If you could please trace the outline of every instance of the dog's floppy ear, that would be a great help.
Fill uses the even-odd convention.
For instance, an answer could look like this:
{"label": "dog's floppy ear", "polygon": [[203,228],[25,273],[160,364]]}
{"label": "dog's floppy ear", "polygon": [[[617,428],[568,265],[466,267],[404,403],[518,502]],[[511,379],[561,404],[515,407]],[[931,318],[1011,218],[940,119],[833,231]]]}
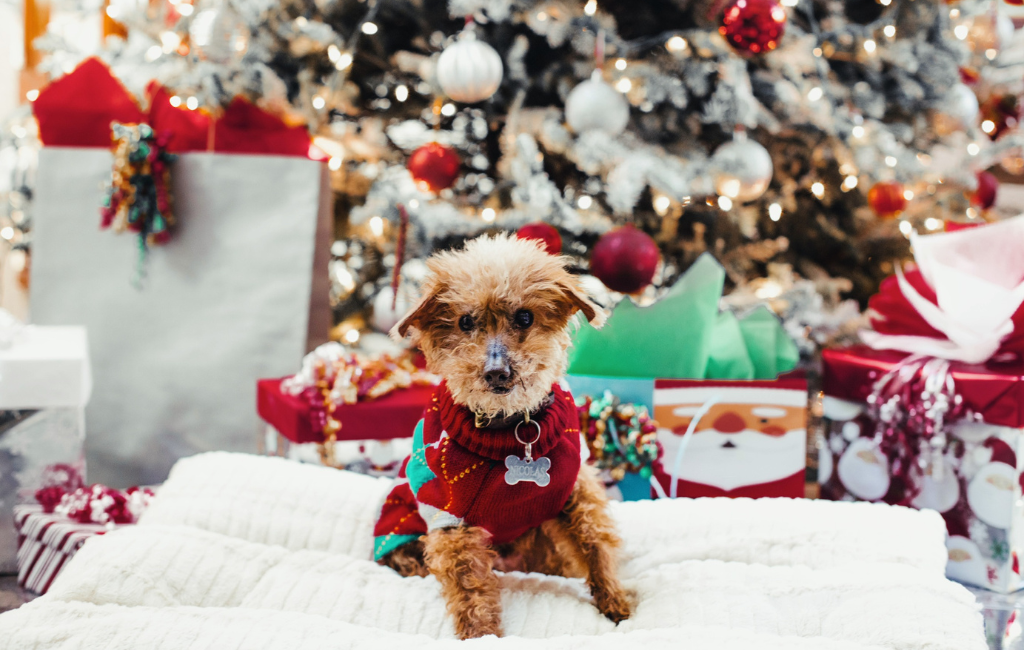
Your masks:
{"label": "dog's floppy ear", "polygon": [[572,313],[582,312],[590,324],[596,328],[601,328],[605,323],[607,316],[603,308],[592,301],[580,285],[579,281],[573,276],[566,274],[566,278],[559,283],[560,290],[572,307]]}
{"label": "dog's floppy ear", "polygon": [[390,335],[394,340],[399,341],[405,338],[408,333],[410,327],[415,327],[423,331],[425,323],[436,315],[440,306],[436,291],[427,294],[390,330]]}

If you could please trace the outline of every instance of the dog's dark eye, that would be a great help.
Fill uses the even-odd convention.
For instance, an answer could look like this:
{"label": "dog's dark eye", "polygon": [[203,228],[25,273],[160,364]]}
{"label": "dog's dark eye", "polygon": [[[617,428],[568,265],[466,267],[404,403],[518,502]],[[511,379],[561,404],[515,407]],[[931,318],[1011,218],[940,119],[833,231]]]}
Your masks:
{"label": "dog's dark eye", "polygon": [[533,313],[525,309],[520,309],[513,315],[513,325],[519,328],[525,329],[531,326],[533,322]]}
{"label": "dog's dark eye", "polygon": [[467,314],[460,317],[458,322],[459,326],[462,331],[467,332],[473,330],[475,324],[474,320],[471,316]]}

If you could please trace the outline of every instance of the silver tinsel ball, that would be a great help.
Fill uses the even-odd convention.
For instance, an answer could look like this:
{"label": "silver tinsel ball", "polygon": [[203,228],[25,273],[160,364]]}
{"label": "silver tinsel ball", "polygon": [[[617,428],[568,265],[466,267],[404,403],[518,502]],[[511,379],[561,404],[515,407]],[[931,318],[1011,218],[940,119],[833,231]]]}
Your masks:
{"label": "silver tinsel ball", "polygon": [[476,39],[476,35],[469,29],[462,33],[457,41],[446,48],[440,56],[437,63],[436,74],[439,85],[447,96],[456,101],[466,103],[476,103],[490,98],[500,86],[503,76],[503,67],[501,58],[495,49],[485,42]]}
{"label": "silver tinsel ball", "polygon": [[625,129],[629,120],[629,104],[625,97],[605,82],[602,78],[600,71],[595,70],[591,78],[579,84],[569,93],[565,105],[565,114],[568,125],[577,134],[592,130],[601,130],[613,136],[621,134]]}
{"label": "silver tinsel ball", "polygon": [[189,41],[192,52],[201,58],[219,64],[228,64],[241,58],[248,48],[249,30],[238,13],[224,0],[205,1],[200,5],[201,9],[194,16],[189,27]]}
{"label": "silver tinsel ball", "polygon": [[715,187],[718,194],[740,202],[752,201],[762,196],[767,189],[773,176],[773,162],[769,153],[762,145],[755,141],[747,139],[745,134],[738,133],[733,141],[724,144],[715,151],[712,158],[712,166],[715,170]]}

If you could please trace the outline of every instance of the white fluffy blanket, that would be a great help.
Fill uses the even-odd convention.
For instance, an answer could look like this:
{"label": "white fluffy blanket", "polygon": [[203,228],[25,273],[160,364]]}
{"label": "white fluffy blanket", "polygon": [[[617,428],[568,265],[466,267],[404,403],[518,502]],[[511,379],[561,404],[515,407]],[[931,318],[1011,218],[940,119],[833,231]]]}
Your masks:
{"label": "white fluffy blanket", "polygon": [[[371,526],[390,481],[275,459],[215,452],[180,461],[141,524],[88,541],[43,598],[0,617],[0,648],[190,648],[245,649],[412,647],[434,650],[458,646],[434,578],[402,578],[370,561]],[[969,591],[944,579],[943,523],[936,514],[868,504],[789,500],[677,500],[612,504],[625,544],[621,576],[638,601],[632,618],[616,627],[597,612],[582,581],[515,573],[502,575],[505,638],[475,640],[466,647],[519,647],[560,648],[685,647],[689,650],[744,648],[950,650],[985,650],[981,620]]]}

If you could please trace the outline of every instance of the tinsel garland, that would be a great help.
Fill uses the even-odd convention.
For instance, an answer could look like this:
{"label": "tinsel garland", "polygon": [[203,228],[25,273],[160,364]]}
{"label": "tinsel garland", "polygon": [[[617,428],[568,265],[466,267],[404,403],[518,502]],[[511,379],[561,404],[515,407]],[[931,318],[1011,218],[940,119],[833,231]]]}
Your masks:
{"label": "tinsel garland", "polygon": [[582,431],[588,445],[593,463],[598,469],[608,470],[613,480],[621,481],[627,472],[640,474],[643,478],[651,478],[653,463],[661,456],[662,448],[656,438],[657,422],[650,418],[646,407],[628,403],[623,403],[608,390],[598,401],[587,395],[583,404],[578,405]]}
{"label": "tinsel garland", "polygon": [[139,234],[140,270],[149,246],[164,244],[169,240],[171,227],[175,224],[171,210],[170,183],[170,165],[177,157],[166,151],[167,141],[166,136],[158,136],[148,124],[122,124],[115,122],[110,126],[114,161],[110,182],[101,209],[101,227],[105,229],[113,227],[116,232],[130,231]]}

